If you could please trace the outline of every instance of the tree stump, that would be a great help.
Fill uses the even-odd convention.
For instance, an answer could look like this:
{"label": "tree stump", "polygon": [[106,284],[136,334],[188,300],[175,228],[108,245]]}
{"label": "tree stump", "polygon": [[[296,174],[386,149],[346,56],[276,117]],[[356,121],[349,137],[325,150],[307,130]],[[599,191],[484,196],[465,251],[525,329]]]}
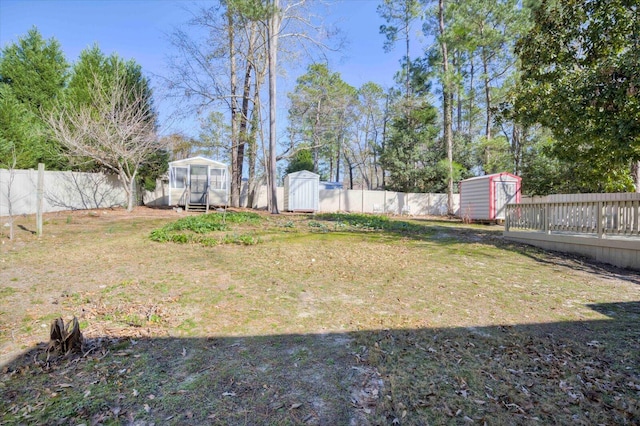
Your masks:
{"label": "tree stump", "polygon": [[50,340],[48,345],[47,352],[50,356],[51,352],[59,356],[64,356],[73,353],[82,353],[83,338],[77,318],[75,316],[71,322],[67,323],[66,328],[62,317],[52,321],[50,332]]}

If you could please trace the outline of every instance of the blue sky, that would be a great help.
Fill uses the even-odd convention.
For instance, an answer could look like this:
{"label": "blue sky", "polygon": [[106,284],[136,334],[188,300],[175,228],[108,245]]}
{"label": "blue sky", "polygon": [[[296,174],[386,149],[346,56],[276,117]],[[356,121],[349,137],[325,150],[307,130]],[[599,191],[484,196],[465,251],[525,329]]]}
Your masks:
{"label": "blue sky", "polygon": [[[82,50],[96,43],[107,54],[114,52],[127,59],[134,58],[147,74],[166,75],[166,58],[171,52],[171,47],[165,37],[173,28],[182,24],[189,18],[185,8],[207,4],[201,1],[145,0],[77,0],[73,1],[41,0],[0,0],[0,47],[12,42],[24,35],[35,25],[45,38],[55,37],[59,42],[69,62],[74,62]],[[342,52],[332,55],[329,66],[332,70],[340,72],[345,82],[357,87],[368,81],[374,81],[385,86],[392,86],[394,73],[400,68],[399,61],[402,54],[401,44],[393,52],[385,53],[382,48],[384,38],[379,33],[378,28],[383,22],[376,11],[379,0],[345,0],[329,2],[327,21],[335,23],[343,32],[348,44]],[[289,69],[286,78],[279,78],[279,116],[286,117],[286,92],[294,87],[296,78],[305,71],[305,65]],[[196,137],[198,128],[196,120],[188,120],[171,125],[163,131],[182,131]],[[165,102],[158,102],[161,124],[172,111],[172,106]],[[418,52],[418,46],[414,44],[413,51]]]}

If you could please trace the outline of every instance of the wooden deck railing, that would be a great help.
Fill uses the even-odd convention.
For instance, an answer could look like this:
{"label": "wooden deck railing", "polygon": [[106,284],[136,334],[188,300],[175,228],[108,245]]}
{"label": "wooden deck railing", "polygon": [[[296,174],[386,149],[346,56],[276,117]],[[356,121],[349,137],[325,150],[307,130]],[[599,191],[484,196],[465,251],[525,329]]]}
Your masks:
{"label": "wooden deck railing", "polygon": [[190,190],[188,186],[184,188],[184,190],[179,199],[177,204],[180,205],[184,205],[186,209],[187,210],[188,210],[188,206],[190,199]]}
{"label": "wooden deck railing", "polygon": [[585,196],[583,201],[579,200],[565,201],[536,201],[517,204],[508,204],[507,209],[505,227],[505,231],[536,231],[550,233],[566,233],[592,235],[602,238],[609,236],[640,236],[640,194],[621,194],[625,197],[614,197],[618,194],[601,194],[601,197]]}

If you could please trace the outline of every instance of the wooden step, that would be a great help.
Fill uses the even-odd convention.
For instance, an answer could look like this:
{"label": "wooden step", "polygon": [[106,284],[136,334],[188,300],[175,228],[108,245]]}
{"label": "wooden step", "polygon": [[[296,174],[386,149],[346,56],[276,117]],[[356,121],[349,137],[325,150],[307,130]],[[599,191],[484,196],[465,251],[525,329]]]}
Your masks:
{"label": "wooden step", "polygon": [[207,210],[206,205],[202,204],[190,204],[184,207],[186,211],[195,212],[206,212]]}

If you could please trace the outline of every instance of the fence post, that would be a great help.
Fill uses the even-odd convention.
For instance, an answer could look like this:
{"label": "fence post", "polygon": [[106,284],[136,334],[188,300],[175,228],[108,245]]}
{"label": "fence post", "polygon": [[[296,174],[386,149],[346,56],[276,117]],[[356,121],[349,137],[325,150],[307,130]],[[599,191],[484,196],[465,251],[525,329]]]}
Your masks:
{"label": "fence post", "polygon": [[505,232],[509,232],[510,228],[510,224],[511,218],[512,209],[509,204],[507,204],[506,209],[506,213],[505,218],[506,216],[505,225]]}
{"label": "fence post", "polygon": [[387,192],[385,188],[384,193],[384,199],[383,210],[383,214],[386,214],[387,195]]}
{"label": "fence post", "polygon": [[603,221],[605,220],[605,215],[604,208],[605,210],[605,205],[603,201],[599,201],[598,203],[597,216],[597,234],[598,238],[604,238],[604,225]]}
{"label": "fence post", "polygon": [[42,236],[43,218],[43,198],[44,176],[44,164],[39,162],[38,167],[37,185],[36,196],[36,232],[38,237]]}
{"label": "fence post", "polygon": [[545,233],[550,234],[550,228],[549,224],[550,220],[550,212],[551,208],[549,203],[545,203],[544,206],[544,222],[543,229]]}

